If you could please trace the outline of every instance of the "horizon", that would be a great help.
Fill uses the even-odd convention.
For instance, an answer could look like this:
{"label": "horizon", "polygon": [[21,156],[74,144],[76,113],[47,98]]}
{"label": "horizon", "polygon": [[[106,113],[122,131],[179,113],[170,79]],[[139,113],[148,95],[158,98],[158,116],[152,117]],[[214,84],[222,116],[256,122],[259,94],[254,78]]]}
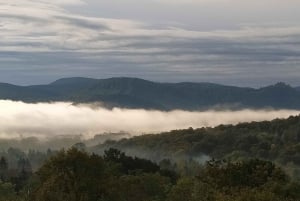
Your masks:
{"label": "horizon", "polygon": [[73,79],[80,78],[98,80],[118,79],[123,79],[121,78],[130,79],[136,79],[153,82],[155,83],[159,83],[163,84],[168,83],[172,84],[187,83],[207,84],[214,84],[224,86],[228,86],[244,88],[249,88],[258,89],[271,86],[274,86],[281,83],[289,86],[293,88],[297,88],[300,87],[300,83],[299,85],[293,85],[287,82],[279,81],[273,83],[265,84],[267,85],[255,86],[237,85],[221,83],[213,82],[206,82],[198,81],[200,82],[194,81],[196,82],[188,81],[183,81],[175,82],[177,81],[171,82],[159,81],[148,79],[141,78],[137,77],[125,77],[127,76],[113,77],[100,78],[92,77],[86,77],[76,76],[74,77],[64,77],[58,78],[49,82],[45,83],[41,82],[42,83],[30,84],[20,84],[9,82],[2,82],[0,79],[0,84],[7,84],[17,86],[25,87],[41,85],[49,85],[57,81],[65,79]]}

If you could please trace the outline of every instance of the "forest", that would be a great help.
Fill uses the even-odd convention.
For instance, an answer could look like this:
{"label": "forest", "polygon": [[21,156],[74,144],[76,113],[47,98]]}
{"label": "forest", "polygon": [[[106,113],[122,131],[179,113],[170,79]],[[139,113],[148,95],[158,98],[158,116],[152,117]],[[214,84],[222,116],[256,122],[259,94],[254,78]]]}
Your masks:
{"label": "forest", "polygon": [[300,183],[293,180],[280,168],[271,162],[255,159],[238,162],[231,162],[223,160],[211,160],[202,165],[197,165],[195,175],[182,175],[174,170],[170,161],[164,161],[159,165],[149,160],[128,156],[124,153],[114,148],[106,150],[103,156],[88,153],[75,147],[66,150],[62,150],[51,156],[36,172],[32,172],[29,160],[18,160],[17,169],[10,169],[5,158],[1,157],[0,166],[0,174],[1,178],[0,189],[0,200],[7,201],[27,200],[44,201],[61,201],[65,200],[84,201],[178,201],[186,200],[191,201],[201,200],[214,201],[263,200],[267,201],[300,200]]}
{"label": "forest", "polygon": [[102,144],[90,148],[90,150],[96,153],[102,154],[104,150],[111,147],[119,149],[127,153],[127,154],[149,159],[158,162],[166,158],[170,159],[179,163],[186,161],[194,161],[202,163],[210,159],[223,159],[231,161],[238,161],[256,158],[273,162],[284,169],[294,178],[300,179],[300,116],[292,116],[286,119],[277,119],[270,121],[243,123],[236,125],[222,125],[212,128],[211,127],[194,129],[192,128],[181,130],[175,130],[157,135],[155,134],[137,136],[132,138],[124,139],[117,141],[109,140]]}
{"label": "forest", "polygon": [[300,200],[300,163],[299,159],[300,149],[300,116],[292,116],[287,119],[276,119],[272,121],[244,123],[236,125],[221,125],[214,128],[205,128],[176,130],[159,134],[144,135],[118,140],[108,140],[97,145],[90,144],[90,140],[80,141],[76,138],[70,140],[68,145],[74,143],[69,148],[61,149],[46,148],[42,149],[25,149],[25,144],[35,140],[31,139],[24,139],[19,142],[18,147],[13,147],[9,140],[1,140],[2,148],[0,152],[0,201],[61,201],[65,200],[76,201],[199,201],[291,201]]}

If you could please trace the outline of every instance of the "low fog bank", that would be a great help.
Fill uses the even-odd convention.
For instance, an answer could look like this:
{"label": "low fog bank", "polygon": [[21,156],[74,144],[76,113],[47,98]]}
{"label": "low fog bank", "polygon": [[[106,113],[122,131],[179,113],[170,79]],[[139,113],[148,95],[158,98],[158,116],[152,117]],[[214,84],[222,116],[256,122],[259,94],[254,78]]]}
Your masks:
{"label": "low fog bank", "polygon": [[179,110],[167,112],[150,110],[136,109],[122,109],[120,108],[108,109],[101,107],[97,108],[86,105],[74,105],[68,102],[46,103],[36,103],[32,104],[28,103],[5,100],[0,100],[0,138],[9,138],[35,136],[41,138],[45,138],[63,136],[74,136],[78,135],[86,138],[90,138],[99,133],[126,131],[134,135],[138,135],[144,133],[153,133],[191,127],[213,127],[222,124],[235,124],[243,122],[270,120],[277,118],[286,118],[292,115],[298,115],[300,111],[290,110],[252,110],[248,109],[237,111],[198,111],[192,112]]}

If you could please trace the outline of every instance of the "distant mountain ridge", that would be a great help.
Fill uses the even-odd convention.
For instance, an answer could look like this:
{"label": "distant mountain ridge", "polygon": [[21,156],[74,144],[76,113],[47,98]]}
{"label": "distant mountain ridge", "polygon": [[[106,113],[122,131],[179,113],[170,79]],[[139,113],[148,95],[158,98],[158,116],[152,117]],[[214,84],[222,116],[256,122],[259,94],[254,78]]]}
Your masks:
{"label": "distant mountain ridge", "polygon": [[104,79],[95,79],[78,77],[72,78],[63,78],[47,85],[19,86],[4,83],[0,83],[0,99],[8,99],[29,102],[70,101],[76,103],[102,102],[107,107],[141,108],[148,109],[173,110],[175,109],[194,110],[199,110],[215,108],[232,108],[236,109],[243,108],[265,108],[288,109],[300,109],[300,88],[294,88],[284,83],[279,83],[258,89],[242,87],[228,86],[210,83],[194,83],[190,82],[174,83],[158,83],[136,78],[128,78],[124,77]]}

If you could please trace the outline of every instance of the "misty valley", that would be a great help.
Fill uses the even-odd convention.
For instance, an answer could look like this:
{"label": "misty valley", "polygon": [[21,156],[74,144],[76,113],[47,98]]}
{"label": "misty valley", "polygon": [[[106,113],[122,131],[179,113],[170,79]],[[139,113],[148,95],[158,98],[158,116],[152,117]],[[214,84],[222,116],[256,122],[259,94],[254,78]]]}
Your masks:
{"label": "misty valley", "polygon": [[0,201],[300,201],[300,0],[46,0],[0,0]]}
{"label": "misty valley", "polygon": [[[143,133],[132,133],[124,131],[114,132],[105,132],[92,136],[89,131],[75,136],[70,133],[63,135],[54,135],[55,130],[47,131],[43,125],[36,130],[21,125],[10,138],[8,134],[11,130],[3,124],[2,135],[0,142],[0,200],[7,201],[61,201],[65,200],[76,201],[180,201],[184,200],[193,201],[287,201],[300,200],[300,116],[290,116],[288,112],[298,112],[287,110],[272,110],[258,111],[242,110],[223,114],[218,111],[214,111],[213,115],[206,116],[204,111],[195,117],[202,121],[211,121],[214,116],[219,125],[191,127],[176,129],[169,131],[152,133],[144,127],[138,127]],[[43,118],[49,119],[53,118],[50,114],[44,111],[38,110]],[[249,123],[239,123],[238,119],[248,120],[245,116],[250,111]],[[171,115],[167,115],[160,124],[166,123]],[[135,114],[132,120],[138,122],[139,115]],[[132,114],[128,111],[124,113],[129,119]],[[231,117],[232,125],[225,120]],[[235,118],[233,112],[239,112]],[[19,106],[18,111],[24,110]],[[25,135],[21,135],[24,128]],[[275,115],[284,115],[279,118]],[[28,122],[34,123],[31,118]],[[37,107],[42,106],[38,102]],[[148,116],[147,120],[152,121]],[[62,121],[65,119],[56,119]],[[84,116],[89,119],[88,115]]]}
{"label": "misty valley", "polygon": [[183,201],[295,201],[300,199],[300,92],[298,87],[292,87],[284,83],[279,83],[258,89],[229,86],[207,83],[159,83],[133,78],[90,79],[86,78],[63,78],[47,85],[19,86],[7,84],[0,84],[0,182],[0,201]]}

